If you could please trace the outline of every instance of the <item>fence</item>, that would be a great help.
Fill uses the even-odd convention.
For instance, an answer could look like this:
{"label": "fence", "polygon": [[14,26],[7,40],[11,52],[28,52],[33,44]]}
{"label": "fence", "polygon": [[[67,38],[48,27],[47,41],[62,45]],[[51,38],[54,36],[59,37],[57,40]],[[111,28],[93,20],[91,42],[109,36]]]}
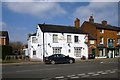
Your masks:
{"label": "fence", "polygon": [[25,55],[7,55],[6,57],[5,55],[5,60],[13,60],[20,59],[24,60],[25,59]]}

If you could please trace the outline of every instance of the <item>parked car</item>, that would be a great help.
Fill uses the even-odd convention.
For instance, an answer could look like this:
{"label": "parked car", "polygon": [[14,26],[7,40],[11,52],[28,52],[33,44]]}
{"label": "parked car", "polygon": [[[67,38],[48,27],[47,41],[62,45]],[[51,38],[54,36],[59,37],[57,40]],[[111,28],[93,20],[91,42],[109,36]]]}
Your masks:
{"label": "parked car", "polygon": [[88,57],[88,59],[95,59],[95,55],[93,54],[89,54]]}
{"label": "parked car", "polygon": [[53,64],[60,63],[75,63],[75,59],[71,57],[63,55],[64,54],[54,54],[48,57],[45,57],[45,63],[49,63]]}

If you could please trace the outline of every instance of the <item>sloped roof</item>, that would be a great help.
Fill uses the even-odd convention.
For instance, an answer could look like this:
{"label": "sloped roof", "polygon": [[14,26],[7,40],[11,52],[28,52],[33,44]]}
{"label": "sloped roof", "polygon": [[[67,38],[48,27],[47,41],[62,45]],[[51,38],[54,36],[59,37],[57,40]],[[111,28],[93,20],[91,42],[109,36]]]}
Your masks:
{"label": "sloped roof", "polygon": [[98,23],[91,23],[87,21],[85,21],[85,22],[90,24],[97,28],[98,29],[102,29],[111,30],[120,31],[120,27],[118,27],[106,24],[107,25],[105,25]]}
{"label": "sloped roof", "polygon": [[91,40],[96,40],[96,38],[90,34],[88,34],[88,39]]}
{"label": "sloped roof", "polygon": [[70,33],[83,34],[88,34],[86,32],[79,28],[78,28],[71,26],[66,26],[56,25],[42,24],[38,24],[42,31],[43,32],[52,32],[56,33],[54,32],[59,33]]}
{"label": "sloped roof", "polygon": [[3,36],[8,37],[8,31],[0,31],[0,36]]}

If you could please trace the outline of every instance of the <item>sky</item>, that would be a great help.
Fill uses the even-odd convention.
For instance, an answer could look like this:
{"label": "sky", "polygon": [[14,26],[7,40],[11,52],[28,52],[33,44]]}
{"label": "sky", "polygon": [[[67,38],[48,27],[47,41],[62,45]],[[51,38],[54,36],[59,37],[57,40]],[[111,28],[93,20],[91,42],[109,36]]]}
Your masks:
{"label": "sky", "polygon": [[109,22],[107,23],[114,26],[118,26],[118,3],[116,2],[79,2],[42,2],[8,2],[7,0],[3,2],[2,3],[2,12],[1,10],[2,16],[2,21],[0,21],[0,28],[1,30],[1,26],[3,31],[8,31],[9,35],[10,41],[20,41],[24,43],[25,45],[27,42],[28,34],[30,33],[34,33],[36,32],[37,24],[44,24],[42,23],[48,24],[59,25],[70,26],[74,26],[74,22],[78,17],[80,20],[80,24],[81,26],[84,21],[89,21],[89,17],[92,15],[93,15],[94,21],[97,23],[101,23],[101,21],[106,20]]}

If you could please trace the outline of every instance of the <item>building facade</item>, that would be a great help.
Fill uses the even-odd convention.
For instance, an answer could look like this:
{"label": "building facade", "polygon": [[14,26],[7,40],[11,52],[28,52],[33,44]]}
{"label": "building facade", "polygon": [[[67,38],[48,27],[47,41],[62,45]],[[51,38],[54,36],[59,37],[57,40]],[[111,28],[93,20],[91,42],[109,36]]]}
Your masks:
{"label": "building facade", "polygon": [[54,25],[42,24],[38,24],[37,30],[35,34],[31,35],[28,40],[28,54],[27,54],[30,58],[31,59],[38,59],[43,60],[45,56],[46,57],[49,56],[53,54],[63,54],[67,56],[74,57],[75,59],[79,59],[83,57],[81,56],[86,56],[84,57],[88,58],[88,46],[87,42],[88,38],[88,34],[79,28],[78,27],[66,26]]}
{"label": "building facade", "polygon": [[8,31],[0,31],[0,45],[9,45],[9,40]]}
{"label": "building facade", "polygon": [[90,21],[86,21],[82,24],[81,28],[86,32],[91,35],[92,35],[92,36],[91,40],[90,38],[88,42],[89,50],[89,54],[95,54],[96,56],[96,58],[113,58],[119,56],[120,56],[120,27],[118,27],[110,25],[107,24],[107,21],[102,21],[102,23],[95,23],[92,15],[89,20]]}

